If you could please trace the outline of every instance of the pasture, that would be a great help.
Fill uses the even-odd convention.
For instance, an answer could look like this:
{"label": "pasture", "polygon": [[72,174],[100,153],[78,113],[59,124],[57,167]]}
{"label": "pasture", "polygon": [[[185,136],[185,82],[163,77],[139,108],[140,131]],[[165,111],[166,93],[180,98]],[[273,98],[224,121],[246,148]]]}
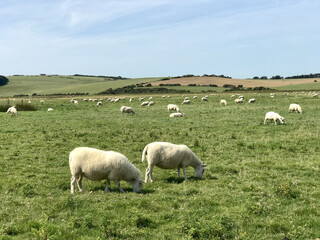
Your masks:
{"label": "pasture", "polygon": [[[141,107],[136,95],[130,104],[128,96],[115,104],[104,100],[102,107],[93,102],[83,102],[79,97],[79,106],[69,102],[70,98],[48,98],[41,105],[38,98],[31,99],[33,105],[37,107],[39,111],[20,111],[17,117],[0,112],[1,135],[0,162],[1,171],[0,178],[0,239],[7,239],[285,239],[315,239],[320,237],[320,192],[319,155],[320,109],[319,98],[312,98],[309,94],[291,93],[287,96],[279,92],[274,99],[267,92],[260,96],[244,92],[245,103],[236,105],[230,94],[223,93],[219,96],[209,96],[209,102],[201,102],[202,94],[198,94],[198,99],[192,100],[192,94],[188,95],[192,102],[190,105],[182,105],[183,95],[174,95],[168,98],[153,95],[154,107]],[[188,168],[187,175],[189,180],[178,179],[176,170],[165,170],[155,167],[153,173],[155,182],[144,184],[141,195],[132,192],[131,185],[123,181],[120,186],[128,193],[121,194],[112,181],[110,193],[104,193],[105,182],[94,182],[84,179],[83,184],[85,192],[81,194],[76,187],[75,196],[70,194],[70,175],[68,155],[75,147],[84,146],[117,151],[125,155],[140,171],[143,178],[147,164],[141,162],[142,151],[146,144],[155,141],[162,141],[187,145],[208,166],[201,180],[195,179],[193,168]],[[263,125],[264,116],[267,111],[275,111],[285,118],[285,125]],[[170,103],[177,104],[186,117],[170,119],[166,106]],[[289,103],[299,103],[303,109],[303,114],[288,113]],[[122,105],[130,106],[136,111],[135,115],[121,114],[119,110]],[[222,98],[229,102],[225,108],[218,104]],[[256,104],[247,104],[248,98],[256,97]],[[55,111],[48,112],[49,107]],[[5,104],[4,98],[0,103]]]}

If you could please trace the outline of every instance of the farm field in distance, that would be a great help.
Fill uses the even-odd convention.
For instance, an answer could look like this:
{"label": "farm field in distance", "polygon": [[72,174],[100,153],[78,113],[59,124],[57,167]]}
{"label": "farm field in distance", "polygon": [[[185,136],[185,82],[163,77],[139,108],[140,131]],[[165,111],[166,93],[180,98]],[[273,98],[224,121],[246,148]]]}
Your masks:
{"label": "farm field in distance", "polygon": [[[320,222],[319,155],[320,109],[319,98],[314,98],[307,92],[290,93],[276,92],[275,98],[270,98],[270,93],[262,92],[260,96],[252,91],[240,93],[245,96],[245,104],[235,104],[230,93],[222,93],[218,96],[209,95],[207,103],[200,100],[206,94],[176,94],[164,99],[161,95],[140,95],[147,99],[152,96],[155,106],[141,107],[136,94],[131,104],[128,97],[114,104],[104,99],[103,106],[96,106],[96,102],[82,102],[83,97],[77,97],[79,105],[70,104],[70,98],[42,98],[46,102],[40,105],[40,98],[25,98],[24,103],[29,99],[38,111],[20,111],[17,117],[0,112],[1,135],[0,164],[2,171],[0,177],[1,201],[0,216],[0,239],[230,239],[317,239],[320,235]],[[84,193],[79,193],[77,187],[75,195],[70,194],[70,175],[68,155],[75,147],[84,146],[117,151],[125,155],[140,170],[143,180],[147,164],[140,159],[145,145],[155,141],[161,141],[187,145],[208,166],[201,180],[195,179],[193,168],[187,168],[188,182],[178,179],[176,170],[165,170],[155,167],[153,173],[155,182],[144,184],[141,195],[134,193],[129,183],[122,181],[121,186],[128,193],[120,194],[115,184],[111,181],[111,192],[104,194],[105,181],[95,182],[83,179]],[[285,118],[285,125],[262,124],[267,111],[275,111]],[[170,103],[178,105],[186,117],[170,118],[166,107]],[[301,104],[303,114],[289,113],[288,108],[291,103]],[[136,111],[135,115],[121,114],[119,109],[123,105],[130,106]],[[191,105],[180,105],[186,95],[191,99]],[[10,105],[21,103],[21,98],[10,98]],[[220,99],[226,99],[229,104],[225,107],[219,106]],[[248,98],[256,98],[256,103],[248,104]],[[6,99],[2,98],[0,104],[6,104]],[[54,112],[48,112],[47,108],[53,108]],[[94,96],[100,98],[115,96]],[[194,95],[199,97],[193,101]]]}

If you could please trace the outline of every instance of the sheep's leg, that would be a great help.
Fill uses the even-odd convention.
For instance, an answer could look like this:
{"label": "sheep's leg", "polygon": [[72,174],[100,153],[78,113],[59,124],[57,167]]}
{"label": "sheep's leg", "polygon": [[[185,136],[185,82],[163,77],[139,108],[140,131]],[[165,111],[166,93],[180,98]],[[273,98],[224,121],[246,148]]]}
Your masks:
{"label": "sheep's leg", "polygon": [[121,188],[120,183],[120,182],[116,180],[114,181],[118,187],[119,191],[122,193],[124,193],[124,190]]}
{"label": "sheep's leg", "polygon": [[186,182],[188,180],[187,177],[186,173],[186,169],[187,168],[183,167],[184,178]]}
{"label": "sheep's leg", "polygon": [[71,194],[74,194],[74,187],[76,179],[75,176],[72,176],[71,179]]}
{"label": "sheep's leg", "polygon": [[150,166],[149,170],[149,174],[151,183],[154,181],[152,173],[153,167],[154,166]]}
{"label": "sheep's leg", "polygon": [[149,182],[148,181],[149,175],[149,170],[150,172],[149,168],[149,166],[146,170],[145,177],[145,183]]}
{"label": "sheep's leg", "polygon": [[266,124],[266,118],[264,121],[264,124]]}
{"label": "sheep's leg", "polygon": [[180,168],[177,168],[178,178],[180,178]]}
{"label": "sheep's leg", "polygon": [[107,180],[105,190],[103,191],[108,192],[109,192],[109,190],[110,180]]}
{"label": "sheep's leg", "polygon": [[79,175],[79,176],[77,180],[77,184],[80,192],[83,192],[82,179],[82,175]]}

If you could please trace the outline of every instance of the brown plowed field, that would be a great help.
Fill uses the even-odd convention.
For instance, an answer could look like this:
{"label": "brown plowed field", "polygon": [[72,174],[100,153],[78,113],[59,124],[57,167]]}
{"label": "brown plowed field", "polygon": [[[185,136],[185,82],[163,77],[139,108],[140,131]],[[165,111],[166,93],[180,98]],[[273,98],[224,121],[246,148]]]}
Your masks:
{"label": "brown plowed field", "polygon": [[195,84],[200,85],[204,85],[215,84],[221,87],[225,84],[229,84],[237,86],[239,85],[243,85],[243,87],[274,87],[291,85],[311,83],[316,79],[292,79],[270,80],[263,80],[241,79],[232,79],[216,77],[189,77],[187,78],[174,78],[169,80],[153,82],[152,84],[153,86],[157,86],[161,84],[161,83],[166,84],[176,84],[178,83],[182,85]]}

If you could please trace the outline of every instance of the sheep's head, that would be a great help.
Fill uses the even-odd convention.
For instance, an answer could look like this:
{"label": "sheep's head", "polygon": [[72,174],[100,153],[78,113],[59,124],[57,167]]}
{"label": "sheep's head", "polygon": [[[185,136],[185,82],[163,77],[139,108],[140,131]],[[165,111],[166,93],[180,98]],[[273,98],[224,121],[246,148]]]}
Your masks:
{"label": "sheep's head", "polygon": [[143,181],[141,177],[139,176],[136,178],[131,180],[130,182],[132,186],[134,192],[140,193],[143,185]]}
{"label": "sheep's head", "polygon": [[284,124],[285,120],[283,117],[279,117],[279,120],[281,124]]}
{"label": "sheep's head", "polygon": [[199,178],[201,178],[203,176],[205,169],[205,168],[207,165],[202,164],[200,165],[199,166],[195,168],[195,176]]}

